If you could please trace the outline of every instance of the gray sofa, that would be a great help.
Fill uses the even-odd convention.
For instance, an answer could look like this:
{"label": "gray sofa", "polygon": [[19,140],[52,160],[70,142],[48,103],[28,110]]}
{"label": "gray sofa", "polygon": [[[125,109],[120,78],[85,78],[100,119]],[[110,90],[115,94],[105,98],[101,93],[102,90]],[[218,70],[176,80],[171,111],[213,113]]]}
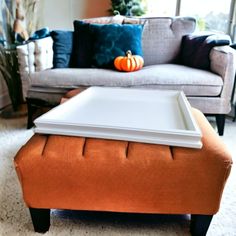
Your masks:
{"label": "gray sofa", "polygon": [[[194,33],[195,27],[195,19],[190,17],[177,17],[173,18],[169,17],[143,18],[129,18],[118,16],[120,17],[106,17],[89,19],[85,20],[91,23],[129,23],[134,24],[139,23],[144,24],[142,36],[142,47],[145,66],[139,71],[127,73],[117,71],[113,69],[91,68],[59,68],[53,69],[53,41],[51,37],[44,38],[39,40],[32,41],[17,48],[19,63],[24,95],[28,102],[29,111],[36,104],[41,103],[49,106],[53,106],[59,103],[62,96],[69,90],[76,88],[85,88],[91,86],[106,86],[129,87],[155,89],[183,90],[186,95],[190,103],[193,107],[197,108],[207,115],[215,115],[219,134],[223,136],[225,118],[225,114],[229,113],[231,108],[230,100],[233,86],[236,65],[235,52],[230,46],[222,46],[214,47],[209,53],[210,66],[209,70],[204,70],[180,64],[178,57],[180,56],[183,36]],[[30,117],[32,112],[29,112]]]}

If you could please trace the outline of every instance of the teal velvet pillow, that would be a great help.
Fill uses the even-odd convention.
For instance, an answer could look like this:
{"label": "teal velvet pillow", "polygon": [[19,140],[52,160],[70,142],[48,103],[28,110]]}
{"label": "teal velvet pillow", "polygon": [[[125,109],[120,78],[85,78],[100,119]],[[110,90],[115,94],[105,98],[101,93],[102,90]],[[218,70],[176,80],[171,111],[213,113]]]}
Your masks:
{"label": "teal velvet pillow", "polygon": [[143,25],[135,25],[125,24],[121,25],[117,24],[110,24],[104,25],[94,24],[90,24],[90,30],[94,38],[94,52],[92,60],[92,66],[96,67],[105,68],[114,68],[113,64],[114,60],[117,56],[124,56],[128,50],[132,50],[131,51],[133,55],[138,55],[142,56],[142,41],[141,43]]}

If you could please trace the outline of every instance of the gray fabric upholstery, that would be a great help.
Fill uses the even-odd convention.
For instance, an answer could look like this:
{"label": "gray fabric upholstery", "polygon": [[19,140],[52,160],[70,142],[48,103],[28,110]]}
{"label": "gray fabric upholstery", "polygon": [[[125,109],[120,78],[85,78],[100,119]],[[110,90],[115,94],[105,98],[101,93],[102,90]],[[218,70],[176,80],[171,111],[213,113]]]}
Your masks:
{"label": "gray fabric upholstery", "polygon": [[[210,54],[211,66],[211,70],[222,77],[224,85],[222,90],[221,97],[225,99],[229,102],[231,97],[233,85],[234,83],[235,74],[236,62],[236,54],[234,49],[228,46],[223,46],[219,47],[214,47]],[[229,109],[228,112],[230,111]]]}
{"label": "gray fabric upholstery", "polygon": [[226,99],[219,97],[188,97],[188,99],[192,107],[194,107],[200,110],[205,114],[227,114],[229,113],[231,109],[231,105],[228,101],[228,99]]}
{"label": "gray fabric upholstery", "polygon": [[145,65],[153,65],[157,64],[170,63],[175,61],[180,51],[181,42],[184,35],[189,34],[193,32],[195,28],[195,20],[192,18],[184,18],[178,17],[176,18],[164,17],[162,18],[151,18],[147,19],[144,25],[142,43],[143,50],[143,54]]}
{"label": "gray fabric upholstery", "polygon": [[[68,90],[79,87],[98,86],[136,87],[154,89],[168,89],[183,90],[192,105],[205,113],[222,114],[227,114],[230,110],[230,101],[236,66],[236,59],[235,50],[228,46],[216,47],[211,50],[210,58],[211,71],[205,71],[181,65],[174,64],[179,55],[182,37],[193,32],[195,27],[195,19],[188,17],[175,17],[133,18],[122,18],[117,19],[115,21],[132,24],[144,24],[142,43],[145,65],[142,70],[131,73],[118,72],[114,70],[98,69],[93,68],[87,69],[51,69],[53,55],[51,38],[44,40],[39,40],[24,45],[17,48],[21,75],[25,96],[42,99],[51,102],[58,102],[63,94]],[[103,18],[87,19],[87,22],[110,23],[114,20],[111,16]]]}
{"label": "gray fabric upholstery", "polygon": [[17,47],[18,60],[21,79],[22,80],[23,96],[26,97],[27,95],[27,91],[30,85],[29,83],[30,81],[30,74],[32,74],[36,71],[42,71],[49,68],[52,68],[53,64],[53,48],[52,50],[53,41],[51,37],[47,37],[33,42],[29,42],[28,44],[21,45]]}
{"label": "gray fabric upholstery", "polygon": [[[183,90],[186,95],[195,96],[217,96],[220,94],[223,84],[222,78],[220,76],[207,71],[195,69],[180,65],[168,64],[161,64],[159,65],[147,66],[138,71],[129,73],[124,73],[113,70],[103,69],[71,69],[73,68],[47,70],[34,73],[31,77],[31,84],[33,87],[58,88],[66,88],[70,89],[81,86],[97,86],[130,87],[134,86],[139,87],[143,87],[158,88],[159,84],[163,88],[165,87],[171,89]],[[191,73],[191,77],[189,77],[189,73]]]}

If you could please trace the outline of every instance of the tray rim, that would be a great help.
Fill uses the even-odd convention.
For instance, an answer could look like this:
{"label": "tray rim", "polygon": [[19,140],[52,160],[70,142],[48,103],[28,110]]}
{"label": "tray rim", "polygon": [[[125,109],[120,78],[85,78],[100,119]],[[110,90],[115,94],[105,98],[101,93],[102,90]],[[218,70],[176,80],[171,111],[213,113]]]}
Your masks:
{"label": "tray rim", "polygon": [[[155,144],[162,142],[158,138],[158,136],[162,137],[168,135],[170,142],[166,141],[167,145],[182,146],[189,147],[202,148],[201,139],[202,135],[200,130],[193,116],[191,111],[191,107],[185,95],[182,91],[174,90],[141,89],[135,88],[106,87],[98,87],[94,86],[89,88],[77,95],[72,98],[68,101],[60,105],[62,107],[66,105],[66,103],[78,98],[82,93],[84,96],[86,91],[94,90],[100,90],[100,91],[104,89],[109,90],[115,89],[128,90],[145,90],[158,91],[164,94],[167,93],[172,93],[177,95],[177,101],[183,114],[182,115],[185,120],[184,122],[187,126],[191,125],[193,128],[193,130],[187,129],[172,129],[162,130],[140,129],[130,127],[126,127],[107,125],[106,126],[102,125],[87,124],[71,123],[56,121],[55,120],[53,125],[50,120],[45,119],[46,113],[38,118],[34,121],[36,126],[34,129],[34,133],[42,133],[49,134],[64,135],[84,137],[88,137],[123,140],[120,135],[128,137],[129,141],[148,142],[149,139],[143,139],[132,137],[132,135],[126,135],[129,133],[139,132],[141,137],[146,136],[141,133],[148,133],[148,135],[154,134],[158,142],[150,142]],[[87,133],[83,131],[79,132],[79,131],[74,132],[75,128],[76,130],[80,129],[82,130],[87,128]],[[94,134],[92,135],[89,130],[94,128]],[[187,139],[191,138],[192,140],[192,146]],[[110,130],[113,130],[114,134],[110,135]],[[53,112],[54,109],[59,109],[56,107],[48,112]],[[122,133],[121,135],[115,134],[115,132]],[[103,133],[107,131],[107,136]],[[174,140],[179,138],[178,142]],[[67,126],[62,128],[59,126]],[[182,138],[186,140],[180,140]]]}

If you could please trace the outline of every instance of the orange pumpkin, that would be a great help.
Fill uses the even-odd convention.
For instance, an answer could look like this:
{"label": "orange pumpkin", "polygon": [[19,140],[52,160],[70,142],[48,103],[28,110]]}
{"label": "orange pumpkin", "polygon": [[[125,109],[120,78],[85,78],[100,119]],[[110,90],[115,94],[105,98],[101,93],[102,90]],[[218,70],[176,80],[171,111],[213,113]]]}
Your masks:
{"label": "orange pumpkin", "polygon": [[115,58],[114,63],[115,68],[120,71],[124,71],[129,72],[136,71],[142,68],[144,63],[144,61],[142,57],[138,55],[132,55],[131,51],[129,50],[126,52],[126,56],[119,56]]}

